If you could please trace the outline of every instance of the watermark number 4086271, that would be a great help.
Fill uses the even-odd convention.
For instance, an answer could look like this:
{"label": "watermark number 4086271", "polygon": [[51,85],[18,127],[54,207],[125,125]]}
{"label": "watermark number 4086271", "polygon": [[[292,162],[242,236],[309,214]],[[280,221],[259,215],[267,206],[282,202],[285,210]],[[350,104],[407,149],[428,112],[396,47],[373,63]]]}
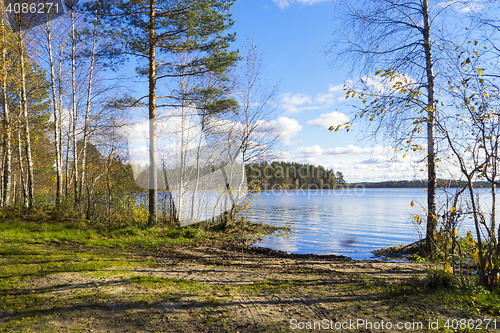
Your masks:
{"label": "watermark number 4086271", "polygon": [[7,2],[5,10],[7,14],[49,14],[54,13],[59,14],[64,8],[60,8],[60,4],[56,2],[42,2],[38,3],[27,1],[22,2]]}
{"label": "watermark number 4086271", "polygon": [[14,31],[18,32],[31,29],[39,25],[45,24],[63,15],[77,4],[77,0],[67,0],[65,1],[59,0],[3,0],[3,9],[9,20],[11,26]]}

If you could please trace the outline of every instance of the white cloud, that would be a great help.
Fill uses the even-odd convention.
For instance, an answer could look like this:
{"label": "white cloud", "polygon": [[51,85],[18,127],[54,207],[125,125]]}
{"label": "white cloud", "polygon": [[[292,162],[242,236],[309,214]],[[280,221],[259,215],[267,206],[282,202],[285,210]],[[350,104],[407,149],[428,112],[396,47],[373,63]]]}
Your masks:
{"label": "white cloud", "polygon": [[289,113],[297,113],[303,110],[309,110],[319,108],[316,106],[306,106],[312,104],[313,102],[310,96],[303,94],[294,94],[287,92],[282,95],[282,101],[281,99],[282,107]]}
{"label": "white cloud", "polygon": [[335,85],[335,86],[330,85],[327,93],[321,93],[316,96],[315,101],[316,101],[321,104],[325,104],[330,105],[334,104],[338,98],[338,93],[343,91],[344,87],[345,86],[343,84]]}
{"label": "white cloud", "polygon": [[[377,94],[381,94],[389,92],[394,89],[399,89],[404,88],[407,90],[415,88],[416,80],[409,76],[401,73],[390,76],[382,76],[370,75],[361,77],[361,83],[359,82],[356,84],[361,86],[353,89],[362,89],[366,87],[373,92]],[[394,88],[397,83],[402,84],[398,88]],[[354,86],[352,82],[346,84],[351,87]]]}
{"label": "white cloud", "polygon": [[292,94],[291,92],[287,92],[281,95],[281,105],[284,110],[291,114],[300,112],[304,110],[311,110],[322,109],[327,108],[336,103],[339,97],[339,93],[341,93],[344,88],[343,84],[338,85],[330,85],[326,93],[319,93],[314,97],[304,94]]}
{"label": "white cloud", "polygon": [[473,5],[463,6],[465,7],[460,10],[461,13],[471,13],[475,11],[479,11],[483,9],[485,6],[481,4],[475,4],[477,5]]}
{"label": "white cloud", "polygon": [[466,2],[462,2],[454,0],[448,0],[450,1],[445,1],[439,2],[434,5],[434,7],[441,8],[446,8],[448,7],[453,9],[461,13],[470,13],[475,11],[479,11],[485,8],[485,7],[484,3],[488,3],[486,1],[482,0],[470,1]]}
{"label": "white cloud", "polygon": [[326,155],[349,155],[372,154],[382,154],[387,153],[393,151],[393,148],[389,147],[384,147],[380,145],[376,145],[375,147],[366,147],[364,148],[353,145],[349,145],[346,147],[339,147],[327,149],[324,153]]}
{"label": "white cloud", "polygon": [[298,163],[316,165],[320,165],[324,166],[324,165],[321,160],[313,157],[305,157],[303,158],[297,158],[293,160],[293,161]]}
{"label": "white cloud", "polygon": [[269,121],[269,122],[263,120],[259,121],[261,123],[258,125],[263,131],[267,131],[272,130],[279,134],[282,142],[286,145],[292,145],[291,139],[296,136],[301,131],[302,127],[296,119],[285,117],[279,117],[278,120]]}
{"label": "white cloud", "polygon": [[313,5],[319,3],[329,1],[327,0],[273,0],[273,2],[277,4],[281,9],[285,8],[294,3],[299,3],[305,5]]}
{"label": "white cloud", "polygon": [[298,155],[311,157],[316,156],[321,156],[325,150],[318,145],[313,145],[315,146],[304,147],[300,147],[296,149],[296,152]]}
{"label": "white cloud", "polygon": [[274,160],[279,161],[291,161],[293,160],[290,152],[286,151],[279,151],[275,153],[274,154]]}
{"label": "white cloud", "polygon": [[328,128],[331,126],[341,125],[344,124],[349,121],[349,117],[346,115],[342,113],[336,112],[330,112],[332,113],[323,114],[318,118],[317,119],[308,121],[307,125],[312,125],[323,128]]}
{"label": "white cloud", "polygon": [[359,162],[359,164],[386,164],[392,162],[386,158],[378,156],[377,157],[373,157]]}

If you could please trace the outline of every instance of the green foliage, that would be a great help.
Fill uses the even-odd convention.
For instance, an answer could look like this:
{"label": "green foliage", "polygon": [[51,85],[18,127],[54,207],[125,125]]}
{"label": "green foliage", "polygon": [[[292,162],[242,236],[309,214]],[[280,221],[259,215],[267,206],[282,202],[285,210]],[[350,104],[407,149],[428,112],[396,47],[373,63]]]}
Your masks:
{"label": "green foliage", "polygon": [[427,277],[424,281],[425,286],[430,289],[434,289],[451,288],[457,286],[457,281],[455,277],[451,274],[443,270],[439,270],[431,269],[428,273]]}
{"label": "green foliage", "polygon": [[273,162],[269,164],[267,162],[259,163],[253,163],[245,167],[248,181],[252,190],[258,189],[267,190],[273,189],[277,190],[282,189],[334,189],[339,185],[343,185],[346,183],[341,172],[335,172],[331,169],[326,169],[321,166],[317,166],[292,162]]}
{"label": "green foliage", "polygon": [[418,253],[418,252],[410,255],[408,259],[417,263],[425,263],[428,261],[425,258],[420,256]]}

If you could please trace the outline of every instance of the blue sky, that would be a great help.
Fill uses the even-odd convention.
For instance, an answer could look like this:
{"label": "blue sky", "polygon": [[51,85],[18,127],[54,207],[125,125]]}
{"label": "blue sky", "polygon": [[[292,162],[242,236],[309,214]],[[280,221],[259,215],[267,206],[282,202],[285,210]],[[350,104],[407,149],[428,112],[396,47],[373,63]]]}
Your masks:
{"label": "blue sky", "polygon": [[326,130],[329,126],[343,123],[348,120],[352,114],[345,102],[344,82],[348,77],[349,64],[342,68],[339,64],[333,65],[331,56],[327,52],[332,41],[332,34],[336,27],[334,19],[334,6],[331,1],[319,0],[238,0],[231,9],[235,24],[233,28],[237,35],[237,41],[233,47],[243,49],[250,39],[263,54],[263,77],[271,85],[279,83],[279,94],[276,101],[279,105],[281,115],[278,121],[282,123],[285,136],[282,157],[287,160],[322,165],[343,173],[347,181],[370,181],[425,178],[425,173],[419,172],[420,166],[415,163],[416,158],[394,155],[394,147],[363,141],[357,125],[348,133],[344,131],[332,132]]}

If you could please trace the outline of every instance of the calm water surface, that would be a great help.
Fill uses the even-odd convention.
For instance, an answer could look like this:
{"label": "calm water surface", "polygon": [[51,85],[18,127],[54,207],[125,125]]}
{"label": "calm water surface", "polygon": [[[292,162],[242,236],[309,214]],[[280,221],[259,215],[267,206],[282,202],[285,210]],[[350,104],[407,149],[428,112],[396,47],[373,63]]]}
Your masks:
{"label": "calm water surface", "polygon": [[[424,215],[422,206],[426,206],[426,192],[422,189],[360,189],[355,190],[264,192],[259,193],[260,200],[253,200],[247,215],[252,222],[263,222],[278,226],[289,225],[291,230],[286,236],[267,236],[260,242],[254,245],[293,253],[336,254],[349,256],[354,259],[374,259],[371,251],[390,246],[415,242],[425,235],[425,222],[420,226],[413,222],[414,215]],[[468,218],[460,228],[462,234],[473,227],[473,220]],[[481,188],[480,192],[484,208],[490,190]],[[438,199],[444,199],[444,193],[438,193]],[[409,204],[414,201],[414,208]]]}

